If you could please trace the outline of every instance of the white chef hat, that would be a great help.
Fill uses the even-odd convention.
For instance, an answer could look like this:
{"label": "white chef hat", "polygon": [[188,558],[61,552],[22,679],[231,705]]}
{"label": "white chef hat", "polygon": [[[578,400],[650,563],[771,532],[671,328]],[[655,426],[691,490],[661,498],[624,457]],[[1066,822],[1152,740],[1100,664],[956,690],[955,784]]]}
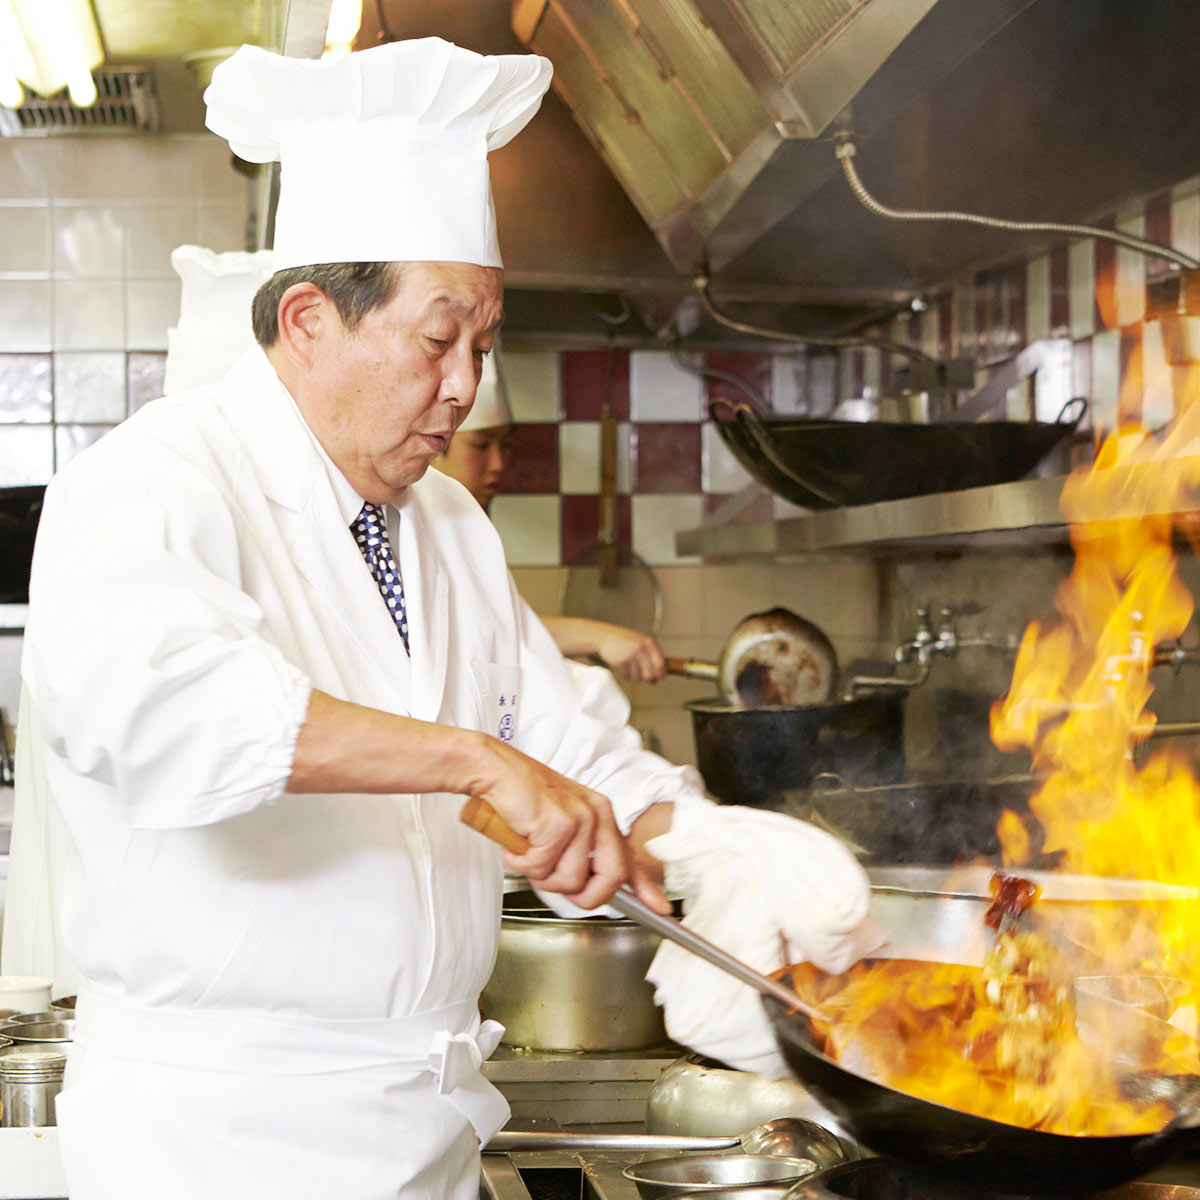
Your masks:
{"label": "white chef hat", "polygon": [[469,432],[509,425],[513,423],[512,413],[508,403],[499,356],[498,342],[492,352],[484,358],[480,380],[473,405],[457,432]]}
{"label": "white chef hat", "polygon": [[275,269],[331,262],[396,261],[450,261],[501,267],[486,154],[508,143],[535,114],[552,76],[550,62],[536,55],[481,56],[435,37],[391,43],[351,54],[313,60],[284,57],[247,44],[217,67],[205,95],[208,127],[228,140],[237,156],[253,162],[281,161],[280,192],[275,224]]}
{"label": "white chef hat", "polygon": [[219,253],[196,245],[181,245],[171,252],[171,264],[181,280],[181,307],[177,325],[168,331],[168,347],[163,388],[167,394],[219,380],[238,357],[254,342],[251,313],[253,296],[274,271],[272,251]]}

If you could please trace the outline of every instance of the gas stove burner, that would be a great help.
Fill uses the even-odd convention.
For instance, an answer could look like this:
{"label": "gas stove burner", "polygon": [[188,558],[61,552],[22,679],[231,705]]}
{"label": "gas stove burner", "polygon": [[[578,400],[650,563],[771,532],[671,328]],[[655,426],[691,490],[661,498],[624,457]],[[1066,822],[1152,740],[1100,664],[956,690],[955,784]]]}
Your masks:
{"label": "gas stove burner", "polygon": [[[871,1158],[834,1167],[796,1185],[789,1193],[788,1200],[956,1200],[1083,1200],[1084,1193],[1057,1193],[1020,1198],[1010,1193],[990,1192],[969,1184],[956,1184],[951,1178],[932,1176],[915,1167],[884,1158]],[[1200,1189],[1153,1182],[1134,1182],[1091,1195],[1094,1200],[1188,1200],[1200,1200]]]}

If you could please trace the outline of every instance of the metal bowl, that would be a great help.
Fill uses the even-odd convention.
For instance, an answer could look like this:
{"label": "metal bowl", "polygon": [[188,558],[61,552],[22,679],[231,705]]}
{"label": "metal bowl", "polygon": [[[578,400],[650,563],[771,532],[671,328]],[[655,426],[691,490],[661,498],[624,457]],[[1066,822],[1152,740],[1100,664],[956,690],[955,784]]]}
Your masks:
{"label": "metal bowl", "polygon": [[55,1022],[63,1019],[63,1013],[59,1011],[43,1011],[18,1014],[6,1019],[3,1023],[4,1025],[27,1024],[46,1022]]}
{"label": "metal bowl", "polygon": [[71,995],[52,1000],[50,1003],[50,1008],[56,1010],[61,1010],[73,1013],[76,1007],[77,996]]}
{"label": "metal bowl", "polygon": [[736,1154],[686,1154],[632,1164],[623,1170],[623,1175],[635,1184],[643,1200],[659,1200],[691,1192],[716,1193],[732,1188],[753,1190],[758,1197],[760,1186],[777,1187],[782,1184],[791,1185],[816,1171],[819,1165],[810,1159],[764,1155]]}
{"label": "metal bowl", "polygon": [[14,1024],[2,1026],[3,1036],[9,1038],[15,1043],[64,1043],[73,1041],[74,1019],[62,1019]]}

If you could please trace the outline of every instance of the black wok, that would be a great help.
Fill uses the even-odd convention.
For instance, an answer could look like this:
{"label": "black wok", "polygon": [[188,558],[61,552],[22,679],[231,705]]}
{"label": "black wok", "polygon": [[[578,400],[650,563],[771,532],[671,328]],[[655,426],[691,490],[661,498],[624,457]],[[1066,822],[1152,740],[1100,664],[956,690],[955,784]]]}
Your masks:
{"label": "black wok", "polygon": [[1151,1134],[1112,1136],[1067,1136],[1004,1124],[903,1093],[847,1070],[820,1051],[809,1018],[765,994],[762,1000],[781,1051],[792,1073],[842,1122],[849,1133],[876,1152],[916,1164],[929,1172],[951,1174],[956,1182],[983,1185],[989,1190],[1023,1194],[1062,1191],[1072,1195],[1109,1188],[1143,1175],[1198,1146],[1194,1130],[1200,1123],[1200,1080],[1195,1077],[1143,1076],[1140,1081],[1177,1114],[1163,1131]]}

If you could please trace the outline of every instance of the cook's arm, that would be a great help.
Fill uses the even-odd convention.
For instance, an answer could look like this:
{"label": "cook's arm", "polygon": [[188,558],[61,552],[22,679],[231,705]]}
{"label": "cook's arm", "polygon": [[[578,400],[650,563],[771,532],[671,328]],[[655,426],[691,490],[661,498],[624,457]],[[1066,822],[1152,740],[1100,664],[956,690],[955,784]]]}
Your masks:
{"label": "cook's arm", "polygon": [[286,791],[294,793],[448,793],[485,798],[531,846],[526,854],[510,857],[511,865],[546,890],[565,893],[584,909],[604,902],[620,884],[629,881],[648,903],[663,909],[662,895],[634,863],[634,855],[662,820],[647,821],[628,845],[619,831],[610,805],[602,796],[489,735],[381,712],[314,691],[298,739]]}

